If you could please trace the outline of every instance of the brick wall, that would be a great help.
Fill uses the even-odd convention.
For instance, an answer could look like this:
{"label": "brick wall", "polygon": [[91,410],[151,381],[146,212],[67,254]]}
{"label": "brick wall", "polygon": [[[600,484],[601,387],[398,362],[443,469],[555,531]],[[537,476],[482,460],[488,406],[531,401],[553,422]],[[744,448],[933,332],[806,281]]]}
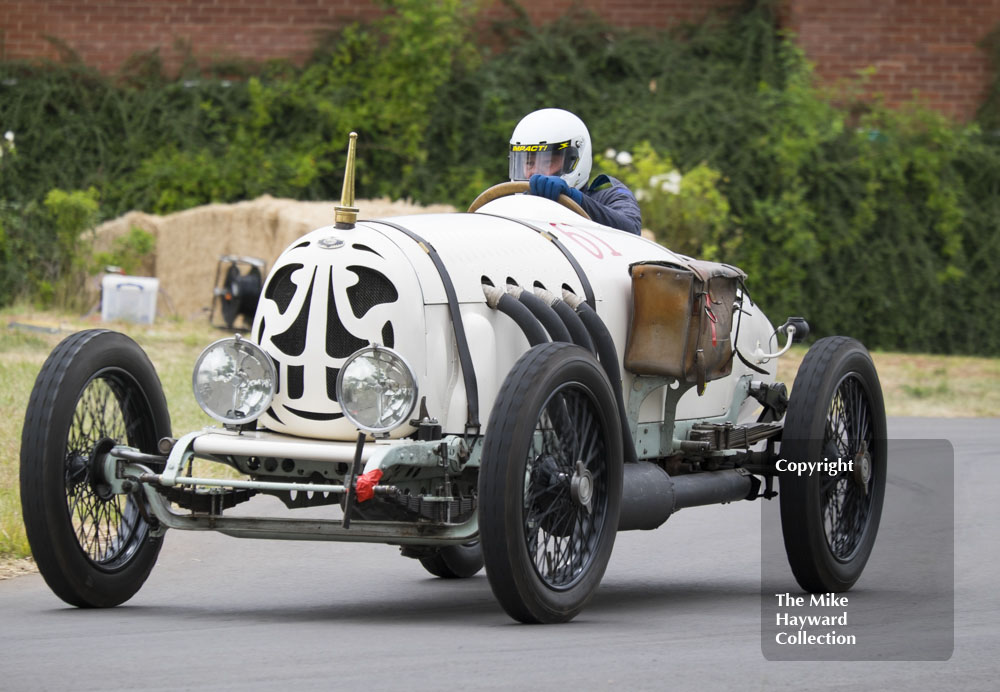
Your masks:
{"label": "brick wall", "polygon": [[[3,58],[57,57],[58,52],[45,37],[54,36],[78,53],[85,62],[108,71],[118,68],[130,55],[157,47],[168,65],[176,65],[181,55],[175,44],[179,40],[188,42],[197,58],[219,58],[236,57],[258,59],[285,57],[299,60],[308,56],[319,34],[351,22],[376,17],[380,9],[376,0],[0,0],[0,27],[3,31]],[[732,5],[733,0],[538,0],[523,3],[533,21],[545,22],[559,17],[574,5],[593,10],[622,26],[665,26],[680,21],[699,21],[711,7]],[[512,17],[512,12],[497,0],[488,11],[492,17]]]}
{"label": "brick wall", "polygon": [[870,81],[869,92],[882,94],[891,106],[913,99],[915,90],[920,100],[933,108],[962,120],[973,117],[993,72],[986,53],[976,44],[1000,23],[1000,0],[793,0],[786,5],[784,23],[797,34],[797,41],[815,65],[819,78],[828,83],[855,76],[857,70],[872,66],[876,71]]}
{"label": "brick wall", "polygon": [[[687,22],[693,23],[700,22],[710,12],[717,8],[728,8],[741,4],[739,0],[517,0],[519,4],[523,7],[534,22],[548,22],[558,18],[575,8],[582,8],[593,12],[615,25],[628,28],[647,27],[661,28]],[[498,1],[494,3],[488,13],[494,16],[511,16],[511,11]]]}
{"label": "brick wall", "polygon": [[56,37],[78,53],[85,62],[109,71],[118,68],[130,55],[157,47],[168,64],[175,65],[182,54],[176,47],[177,40],[188,42],[197,58],[224,58],[235,57],[261,59],[282,56],[300,59],[308,55],[319,33],[349,22],[373,18],[378,8],[369,0],[0,0],[0,25],[4,32],[4,57],[56,57],[58,53],[44,36]]}
{"label": "brick wall", "polygon": [[[318,34],[343,24],[376,16],[379,10],[376,0],[0,0],[3,58],[56,57],[58,52],[44,37],[55,36],[79,54],[84,61],[109,71],[118,68],[130,55],[157,47],[169,67],[177,64],[183,53],[176,48],[177,41],[187,42],[198,59],[288,57],[299,61],[309,54]],[[1000,22],[1000,0],[784,0],[782,24],[796,32],[801,46],[817,66],[818,75],[827,82],[854,76],[857,70],[873,65],[877,71],[871,82],[871,91],[882,92],[891,105],[909,99],[917,89],[926,103],[962,120],[972,117],[991,75],[991,65],[976,44]],[[577,5],[594,11],[616,25],[660,27],[701,20],[709,10],[734,4],[738,0],[519,0],[534,22],[550,21]],[[512,16],[501,0],[494,1],[489,12],[493,17]]]}

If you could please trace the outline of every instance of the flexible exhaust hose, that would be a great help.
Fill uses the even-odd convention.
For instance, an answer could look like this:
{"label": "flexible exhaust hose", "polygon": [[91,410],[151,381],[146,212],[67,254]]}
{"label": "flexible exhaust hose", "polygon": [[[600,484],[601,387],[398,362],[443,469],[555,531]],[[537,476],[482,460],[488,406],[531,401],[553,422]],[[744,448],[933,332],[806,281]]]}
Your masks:
{"label": "flexible exhaust hose", "polygon": [[625,407],[622,392],[622,380],[615,346],[610,334],[601,319],[591,307],[572,293],[564,290],[563,297],[573,307],[590,334],[595,344],[599,360],[609,379],[616,399],[623,439],[624,459],[626,463],[638,462],[634,441],[625,411]]}
{"label": "flexible exhaust hose", "polygon": [[522,331],[532,347],[541,344],[548,343],[549,339],[539,320],[535,317],[527,307],[502,289],[483,284],[483,289],[487,299],[487,304],[490,308],[495,309],[509,316],[518,326]]}
{"label": "flexible exhaust hose", "polygon": [[569,330],[554,309],[545,303],[533,294],[517,286],[508,286],[508,293],[516,298],[530,310],[547,331],[552,341],[573,343]]}
{"label": "flexible exhaust hose", "polygon": [[596,348],[590,335],[577,313],[565,302],[546,289],[535,287],[535,294],[539,299],[551,306],[566,326],[571,336],[572,342],[586,349],[596,355]]}

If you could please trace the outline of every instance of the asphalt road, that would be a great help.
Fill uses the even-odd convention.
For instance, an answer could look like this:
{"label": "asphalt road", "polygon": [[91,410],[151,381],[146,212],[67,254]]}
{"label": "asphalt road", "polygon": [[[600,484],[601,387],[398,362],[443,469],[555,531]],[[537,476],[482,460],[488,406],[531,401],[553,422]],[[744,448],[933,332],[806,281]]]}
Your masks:
{"label": "asphalt road", "polygon": [[[890,419],[891,438],[946,438],[954,446],[954,641],[949,661],[768,661],[762,654],[760,503],[683,510],[657,531],[620,533],[605,579],[594,601],[574,622],[559,626],[522,626],[511,621],[496,604],[484,575],[458,582],[432,578],[389,546],[241,540],[210,534],[171,532],[148,583],[126,606],[104,611],[81,611],[64,606],[35,574],[0,582],[0,690],[316,689],[423,690],[527,689],[632,690],[698,689],[995,690],[1000,669],[1000,609],[998,557],[1000,479],[997,470],[1000,419],[966,420]],[[890,475],[882,537],[857,588],[858,597],[911,589],[899,558],[934,565],[941,554],[906,550],[906,559],[894,554],[894,532],[904,531],[893,510],[933,502],[933,489]],[[897,654],[907,656],[906,637],[919,628],[898,613],[886,613],[880,637],[902,641]]]}

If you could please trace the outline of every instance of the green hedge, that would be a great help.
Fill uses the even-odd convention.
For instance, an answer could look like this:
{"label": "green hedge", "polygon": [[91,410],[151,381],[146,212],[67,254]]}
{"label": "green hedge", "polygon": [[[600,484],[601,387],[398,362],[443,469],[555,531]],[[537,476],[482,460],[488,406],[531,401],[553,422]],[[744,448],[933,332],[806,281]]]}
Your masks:
{"label": "green hedge", "polygon": [[[1000,355],[998,316],[1000,147],[994,137],[916,107],[894,110],[815,88],[810,67],[792,42],[778,34],[770,2],[747,2],[700,24],[664,32],[624,31],[577,11],[549,25],[535,27],[522,15],[504,23],[486,23],[462,0],[389,0],[384,18],[368,26],[350,26],[322,40],[307,64],[185,66],[179,75],[166,76],[155,53],[137,57],[119,74],[106,77],[72,60],[58,64],[0,62],[0,130],[16,132],[16,150],[0,158],[0,304],[13,298],[19,285],[38,291],[63,275],[70,263],[56,239],[54,207],[44,202],[52,189],[98,191],[101,217],[110,218],[133,208],[164,213],[211,201],[236,201],[264,193],[308,199],[339,198],[346,133],[359,131],[358,196],[382,195],[464,205],[486,186],[506,178],[506,142],[518,118],[537,107],[560,106],[577,112],[589,125],[598,154],[608,148],[638,153],[628,166],[599,158],[599,164],[650,192],[643,200],[645,218],[662,242],[742,266],[750,275],[750,292],[777,321],[792,313],[808,317],[816,335],[851,334],[875,348]],[[682,181],[680,194],[657,185],[674,168]],[[984,125],[998,122],[993,101],[985,103],[979,118]]]}

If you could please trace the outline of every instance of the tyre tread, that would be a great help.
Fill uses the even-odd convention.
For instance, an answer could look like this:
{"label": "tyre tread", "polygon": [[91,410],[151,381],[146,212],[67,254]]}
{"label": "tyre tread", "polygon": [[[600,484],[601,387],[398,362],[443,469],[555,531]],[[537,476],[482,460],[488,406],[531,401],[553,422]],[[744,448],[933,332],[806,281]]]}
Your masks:
{"label": "tyre tread", "polygon": [[[94,576],[88,573],[81,576],[79,567],[81,556],[73,553],[74,546],[67,546],[59,525],[65,521],[65,503],[52,488],[54,472],[44,464],[53,454],[52,444],[63,444],[51,438],[51,430],[57,418],[65,413],[59,406],[65,404],[73,368],[85,367],[90,354],[115,346],[128,348],[140,371],[136,379],[146,379],[151,391],[143,390],[153,417],[152,424],[159,433],[170,434],[170,421],[160,383],[154,368],[140,346],[127,336],[107,329],[94,329],[73,333],[58,344],[43,364],[29,398],[21,439],[20,468],[20,490],[23,520],[32,555],[43,577],[54,593],[67,603],[79,607],[104,607],[116,605],[132,596],[149,574],[163,539],[148,537],[140,550],[145,551],[145,559],[136,558],[126,569],[129,575],[119,574]],[[108,346],[93,343],[96,339],[110,339]],[[103,588],[98,582],[106,576]]]}
{"label": "tyre tread", "polygon": [[[845,336],[820,338],[808,351],[795,378],[784,426],[781,456],[788,458],[803,456],[810,439],[817,437],[825,419],[815,417],[821,403],[824,409],[829,403],[820,399],[831,395],[832,379],[840,374],[834,368],[857,354],[863,355],[867,362],[874,385],[871,395],[874,413],[881,413],[883,423],[881,430],[884,436],[884,406],[877,374],[867,349],[858,340]],[[864,566],[868,554],[862,557],[853,577],[838,576],[832,573],[820,556],[826,545],[818,546],[816,518],[811,515],[807,491],[808,477],[789,474],[780,476],[779,495],[782,528],[788,560],[797,582],[807,592],[818,593],[846,591],[854,584]]]}
{"label": "tyre tread", "polygon": [[[483,463],[480,470],[480,528],[485,566],[494,595],[511,617],[525,623],[562,622],[574,618],[592,594],[592,590],[578,603],[561,611],[536,601],[528,604],[525,594],[531,594],[533,576],[515,568],[510,557],[522,549],[519,536],[507,530],[506,519],[508,494],[503,501],[488,501],[488,497],[505,489],[508,481],[508,462],[504,456],[505,449],[527,423],[521,409],[550,370],[564,366],[569,359],[579,357],[593,364],[594,371],[607,386],[608,405],[614,407],[614,397],[606,375],[591,353],[576,345],[564,342],[553,342],[535,346],[521,357],[504,380],[490,416],[482,458],[496,460],[501,463]],[[617,519],[618,498],[611,498],[609,506],[609,541],[613,544],[615,530]],[[619,448],[621,444],[617,412],[609,413],[608,431]],[[607,562],[599,567],[598,583]],[[617,456],[620,471],[621,453],[619,449]],[[530,424],[533,431],[535,422],[531,419]]]}

